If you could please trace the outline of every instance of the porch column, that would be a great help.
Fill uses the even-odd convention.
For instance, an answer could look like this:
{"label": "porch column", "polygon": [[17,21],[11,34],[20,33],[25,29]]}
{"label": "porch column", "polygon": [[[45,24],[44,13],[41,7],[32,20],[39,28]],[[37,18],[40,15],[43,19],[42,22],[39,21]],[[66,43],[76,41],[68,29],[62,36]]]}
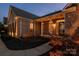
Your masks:
{"label": "porch column", "polygon": [[53,21],[52,28],[53,26],[53,34],[56,35],[56,29],[57,31],[56,27],[57,29],[56,25],[56,21]]}
{"label": "porch column", "polygon": [[19,17],[15,17],[15,29],[16,35],[14,36],[19,37],[19,22],[18,24]]}
{"label": "porch column", "polygon": [[20,29],[20,38],[22,35],[22,28],[23,30],[22,25],[22,20],[20,18],[19,27],[20,25],[19,31]]}
{"label": "porch column", "polygon": [[53,22],[51,19],[49,22],[49,32],[52,36],[53,32],[52,26]]}
{"label": "porch column", "polygon": [[33,35],[36,36],[36,22],[33,21]]}
{"label": "porch column", "polygon": [[43,24],[45,23],[41,22],[41,36],[43,36]]}

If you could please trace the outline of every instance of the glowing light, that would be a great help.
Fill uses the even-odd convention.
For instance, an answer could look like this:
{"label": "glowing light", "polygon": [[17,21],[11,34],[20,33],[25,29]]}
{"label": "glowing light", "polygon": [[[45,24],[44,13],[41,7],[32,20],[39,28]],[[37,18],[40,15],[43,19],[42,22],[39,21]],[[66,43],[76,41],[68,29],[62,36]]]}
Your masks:
{"label": "glowing light", "polygon": [[17,36],[17,33],[14,34]]}
{"label": "glowing light", "polygon": [[56,24],[55,23],[51,25],[53,26],[54,30],[56,26]]}
{"label": "glowing light", "polygon": [[9,35],[11,35],[11,32],[9,32]]}
{"label": "glowing light", "polygon": [[18,19],[18,17],[15,17],[15,19]]}
{"label": "glowing light", "polygon": [[30,23],[30,29],[33,30],[33,23]]}
{"label": "glowing light", "polygon": [[11,32],[13,38],[14,34],[12,31],[12,34]]}

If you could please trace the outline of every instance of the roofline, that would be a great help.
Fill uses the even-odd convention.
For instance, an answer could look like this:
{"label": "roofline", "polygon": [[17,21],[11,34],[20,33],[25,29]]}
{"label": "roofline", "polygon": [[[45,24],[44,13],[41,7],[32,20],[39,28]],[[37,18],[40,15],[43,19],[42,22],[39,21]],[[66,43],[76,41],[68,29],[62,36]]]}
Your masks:
{"label": "roofline", "polygon": [[75,3],[67,3],[63,9],[63,10],[73,5],[73,4],[77,4]]}
{"label": "roofline", "polygon": [[63,9],[66,9],[70,4],[71,6],[71,3],[67,3]]}
{"label": "roofline", "polygon": [[38,18],[39,18],[39,16],[28,11],[18,8],[14,6],[10,5],[9,9],[10,7],[11,9],[14,8],[18,9],[25,12],[35,16]]}
{"label": "roofline", "polygon": [[37,18],[37,19],[40,18],[52,15],[54,15],[54,14],[62,12],[62,10],[57,10],[59,11],[55,11],[52,13],[47,14],[43,16]]}

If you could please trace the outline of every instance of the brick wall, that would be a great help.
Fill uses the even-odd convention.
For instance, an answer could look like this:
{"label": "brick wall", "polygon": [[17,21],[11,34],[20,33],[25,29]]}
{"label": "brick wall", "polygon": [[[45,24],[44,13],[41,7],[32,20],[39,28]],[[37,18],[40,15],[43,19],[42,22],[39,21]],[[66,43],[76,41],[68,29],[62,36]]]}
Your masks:
{"label": "brick wall", "polygon": [[65,23],[66,27],[65,28],[66,32],[65,30],[66,34],[67,34],[71,36],[73,36],[74,35],[76,30],[79,26],[79,18],[78,14],[79,6],[77,5],[76,9],[71,12],[65,13]]}
{"label": "brick wall", "polygon": [[44,22],[43,27],[43,33],[44,35],[48,35],[49,33],[49,22],[47,21],[48,22]]}

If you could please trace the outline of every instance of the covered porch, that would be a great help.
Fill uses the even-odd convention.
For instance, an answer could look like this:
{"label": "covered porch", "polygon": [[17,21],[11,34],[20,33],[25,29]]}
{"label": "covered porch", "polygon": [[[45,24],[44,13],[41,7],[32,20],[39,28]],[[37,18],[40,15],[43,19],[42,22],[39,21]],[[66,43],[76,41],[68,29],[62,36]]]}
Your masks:
{"label": "covered porch", "polygon": [[44,17],[42,17],[38,19],[34,20],[33,24],[34,26],[33,31],[34,29],[34,35],[36,36],[40,36],[51,37],[53,35],[62,35],[64,32],[64,17],[63,13],[57,13],[57,14]]}

